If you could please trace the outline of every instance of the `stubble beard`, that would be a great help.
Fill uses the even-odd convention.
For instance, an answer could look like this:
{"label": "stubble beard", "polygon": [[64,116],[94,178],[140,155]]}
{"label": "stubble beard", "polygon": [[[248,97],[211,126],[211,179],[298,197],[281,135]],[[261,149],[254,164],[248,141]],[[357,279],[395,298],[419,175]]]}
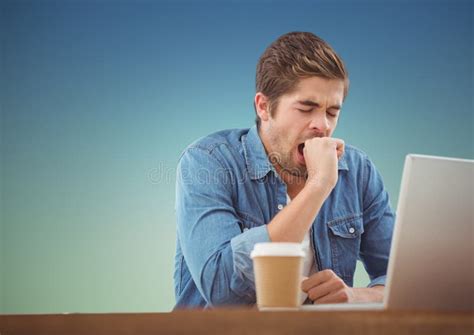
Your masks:
{"label": "stubble beard", "polygon": [[285,174],[285,179],[289,179],[289,183],[290,182],[298,183],[302,178],[307,179],[307,170],[305,166],[301,166],[296,161],[295,163],[293,153],[291,149],[286,150],[284,143],[286,139],[282,139],[281,132],[279,132],[280,135],[276,136],[269,136],[269,138],[273,151],[268,154],[268,157],[270,161],[275,167],[278,166],[279,174]]}

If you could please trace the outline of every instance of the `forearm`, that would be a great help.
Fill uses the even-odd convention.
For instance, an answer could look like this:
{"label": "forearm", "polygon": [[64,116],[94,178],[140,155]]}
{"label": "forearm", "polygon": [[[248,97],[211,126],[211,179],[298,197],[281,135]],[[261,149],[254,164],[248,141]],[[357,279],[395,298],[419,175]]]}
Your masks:
{"label": "forearm", "polygon": [[267,226],[269,236],[272,242],[302,242],[304,236],[308,231],[326,198],[328,193],[324,189],[308,183],[295,198],[291,201],[292,202],[276,215]]}
{"label": "forearm", "polygon": [[353,292],[353,301],[356,302],[381,302],[383,301],[385,286],[379,285],[377,285],[370,288],[352,288]]}

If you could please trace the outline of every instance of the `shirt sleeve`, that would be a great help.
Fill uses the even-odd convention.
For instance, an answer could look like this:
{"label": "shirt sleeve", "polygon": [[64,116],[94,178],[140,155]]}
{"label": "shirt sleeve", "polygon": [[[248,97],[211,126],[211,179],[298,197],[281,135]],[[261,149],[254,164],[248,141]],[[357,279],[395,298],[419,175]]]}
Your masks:
{"label": "shirt sleeve", "polygon": [[177,228],[183,255],[192,277],[200,293],[209,305],[255,304],[255,291],[252,261],[249,257],[255,243],[270,241],[266,225],[243,231],[244,224],[233,207],[233,196],[235,179],[231,172],[213,152],[202,148],[196,147],[187,149],[180,160],[177,171],[176,194],[176,206]]}
{"label": "shirt sleeve", "polygon": [[364,234],[362,234],[360,253],[360,257],[371,280],[368,287],[379,285],[385,285],[389,256],[394,223],[395,215],[390,205],[388,193],[385,190],[381,176],[371,161],[366,158],[364,179],[365,181],[365,190],[363,198],[363,206]]}

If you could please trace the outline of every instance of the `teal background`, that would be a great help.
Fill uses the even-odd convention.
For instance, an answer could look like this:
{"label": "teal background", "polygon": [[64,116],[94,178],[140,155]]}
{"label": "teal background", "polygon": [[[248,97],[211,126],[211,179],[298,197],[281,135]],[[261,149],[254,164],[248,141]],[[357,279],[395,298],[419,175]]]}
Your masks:
{"label": "teal background", "polygon": [[[470,1],[231,1],[224,2],[156,1],[105,1],[2,1],[0,22],[1,44],[0,93],[1,112],[0,245],[0,311],[4,313],[117,312],[169,311],[174,303],[172,276],[175,244],[174,191],[175,169],[180,152],[194,139],[220,129],[252,126],[254,118],[253,106],[255,67],[260,54],[279,35],[293,30],[311,31],[326,39],[345,60],[351,79],[350,91],[335,135],[367,152],[381,171],[394,207],[397,201],[404,156],[413,153],[473,158],[473,105],[472,101],[473,7]],[[363,268],[358,266],[355,286],[365,286],[368,280]]]}

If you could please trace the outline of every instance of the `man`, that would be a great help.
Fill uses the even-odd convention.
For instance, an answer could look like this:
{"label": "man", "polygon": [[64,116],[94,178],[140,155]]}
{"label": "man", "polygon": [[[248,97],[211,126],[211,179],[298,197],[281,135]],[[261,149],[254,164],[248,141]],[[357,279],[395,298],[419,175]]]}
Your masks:
{"label": "man", "polygon": [[[307,303],[365,302],[382,300],[394,219],[394,215],[380,176],[367,156],[358,149],[344,144],[342,140],[331,137],[336,127],[349,82],[343,62],[328,44],[312,33],[294,32],[282,36],[267,48],[257,64],[255,107],[257,115],[256,126],[248,129],[222,131],[198,140],[186,149],[180,159],[177,171],[176,204],[177,226],[177,248],[175,262],[175,290],[177,307],[208,307],[224,305],[252,304],[256,302],[252,262],[249,256],[254,244],[260,242],[302,242],[307,251],[304,270],[307,279],[302,282],[302,291],[307,294]],[[371,280],[368,288],[352,288],[357,258],[362,260]]]}

